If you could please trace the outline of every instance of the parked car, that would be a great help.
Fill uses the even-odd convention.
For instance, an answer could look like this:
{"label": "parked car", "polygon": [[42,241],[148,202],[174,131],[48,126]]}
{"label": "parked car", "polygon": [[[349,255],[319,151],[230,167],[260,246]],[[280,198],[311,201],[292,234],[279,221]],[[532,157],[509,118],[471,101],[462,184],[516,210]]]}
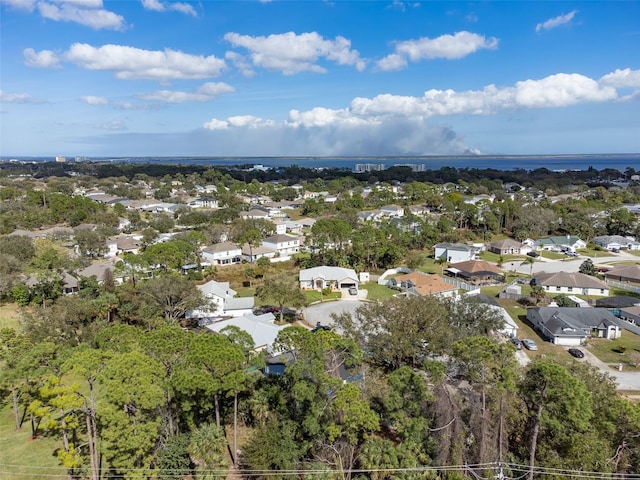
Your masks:
{"label": "parked car", "polygon": [[538,350],[538,346],[537,345],[533,340],[529,339],[524,339],[523,338],[522,343],[528,350]]}
{"label": "parked car", "polygon": [[357,287],[353,286],[348,289],[350,295],[357,295],[358,293],[358,291]]}
{"label": "parked car", "polygon": [[532,258],[536,258],[540,256],[539,254],[534,251],[530,251],[525,255],[532,257]]}
{"label": "parked car", "polygon": [[578,253],[571,251],[567,251],[564,253],[568,256],[574,257],[578,257],[579,255]]}
{"label": "parked car", "polygon": [[584,354],[581,349],[575,348],[569,348],[568,351],[569,354],[576,358],[584,358]]}
{"label": "parked car", "polygon": [[515,337],[512,337],[508,340],[515,346],[517,350],[521,350],[522,348],[522,343],[519,339]]}

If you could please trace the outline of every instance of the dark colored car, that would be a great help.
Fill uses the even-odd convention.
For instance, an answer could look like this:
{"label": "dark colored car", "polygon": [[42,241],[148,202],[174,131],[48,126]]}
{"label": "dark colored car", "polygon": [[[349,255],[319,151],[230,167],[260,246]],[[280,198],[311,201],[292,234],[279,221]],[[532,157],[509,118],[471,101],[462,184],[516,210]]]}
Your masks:
{"label": "dark colored car", "polygon": [[535,258],[539,257],[539,254],[534,251],[530,251],[529,253],[528,251],[526,255],[531,257]]}
{"label": "dark colored car", "polygon": [[584,358],[584,354],[580,349],[576,348],[571,348],[567,350],[569,354],[576,358]]}
{"label": "dark colored car", "polygon": [[508,340],[515,346],[517,350],[521,350],[522,348],[522,342],[517,338],[515,337],[513,337]]}

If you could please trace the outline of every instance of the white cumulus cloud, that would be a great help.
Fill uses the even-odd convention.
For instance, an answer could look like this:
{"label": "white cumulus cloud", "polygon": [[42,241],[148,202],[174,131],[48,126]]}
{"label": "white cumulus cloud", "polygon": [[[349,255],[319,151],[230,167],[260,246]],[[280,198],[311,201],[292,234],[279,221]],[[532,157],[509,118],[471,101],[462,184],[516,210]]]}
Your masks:
{"label": "white cumulus cloud", "polygon": [[97,47],[84,43],[74,43],[64,55],[66,60],[84,68],[92,70],[101,70],[114,72],[115,77],[121,79],[149,79],[162,81],[176,79],[200,79],[219,76],[221,72],[226,66],[225,60],[212,56],[193,55],[170,49],[159,51],[145,50],[133,47],[109,44]]}
{"label": "white cumulus cloud", "polygon": [[325,59],[341,65],[355,66],[358,71],[364,70],[366,63],[360,56],[358,51],[351,49],[351,42],[346,38],[339,36],[332,40],[325,39],[316,32],[297,34],[293,32],[254,37],[231,32],[224,35],[224,39],[236,47],[243,47],[249,51],[249,57],[253,66],[281,72],[286,75],[291,75],[306,71],[325,73],[327,69],[318,64],[319,59]]}
{"label": "white cumulus cloud", "polygon": [[191,4],[181,2],[163,2],[159,0],[142,0],[142,4],[145,9],[158,12],[175,11],[189,15],[196,17],[197,13]]}
{"label": "white cumulus cloud", "polygon": [[407,64],[407,59],[416,62],[427,59],[459,59],[483,49],[495,50],[498,45],[498,39],[494,37],[487,37],[466,31],[462,31],[452,35],[448,34],[433,38],[424,37],[416,40],[401,41],[395,44],[395,52],[385,57],[377,62],[377,67],[384,71],[403,69]]}
{"label": "white cumulus cloud", "polygon": [[78,23],[96,30],[104,29],[119,30],[124,30],[126,26],[124,19],[122,16],[103,8],[102,0],[49,0],[47,1],[38,1],[36,5],[39,13],[44,18],[55,21],[62,21]]}
{"label": "white cumulus cloud", "polygon": [[627,87],[636,88],[640,88],[640,70],[632,70],[629,68],[624,69],[618,69],[602,77],[599,81],[602,84],[612,86],[616,88],[623,88]]}
{"label": "white cumulus cloud", "polygon": [[187,102],[208,102],[223,94],[231,93],[235,91],[233,87],[225,83],[219,82],[220,83],[209,82],[200,86],[196,91],[192,92],[165,90],[161,90],[149,93],[138,95],[138,98],[145,100],[166,102],[175,104]]}
{"label": "white cumulus cloud", "polygon": [[5,103],[37,103],[29,94],[23,93],[7,93],[1,90],[0,91],[0,102]]}
{"label": "white cumulus cloud", "polygon": [[548,30],[556,28],[562,25],[569,24],[573,19],[578,12],[578,10],[574,10],[569,13],[554,17],[543,22],[537,24],[535,30],[537,32],[544,30]]}
{"label": "white cumulus cloud", "polygon": [[43,50],[39,52],[35,52],[35,50],[31,48],[27,48],[22,51],[25,58],[25,64],[28,66],[40,68],[60,68],[60,59],[56,53],[50,50]]}
{"label": "white cumulus cloud", "polygon": [[89,105],[108,105],[108,101],[105,97],[86,95],[88,96],[82,96],[80,97],[82,101]]}

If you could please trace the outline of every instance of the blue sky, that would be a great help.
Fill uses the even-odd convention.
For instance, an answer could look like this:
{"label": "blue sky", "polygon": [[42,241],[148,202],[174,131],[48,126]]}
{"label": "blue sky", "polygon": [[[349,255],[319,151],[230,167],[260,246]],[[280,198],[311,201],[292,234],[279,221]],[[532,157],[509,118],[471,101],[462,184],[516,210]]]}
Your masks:
{"label": "blue sky", "polygon": [[509,154],[640,153],[640,2],[485,1],[475,2],[316,1],[33,0],[0,0],[0,156],[295,156]]}

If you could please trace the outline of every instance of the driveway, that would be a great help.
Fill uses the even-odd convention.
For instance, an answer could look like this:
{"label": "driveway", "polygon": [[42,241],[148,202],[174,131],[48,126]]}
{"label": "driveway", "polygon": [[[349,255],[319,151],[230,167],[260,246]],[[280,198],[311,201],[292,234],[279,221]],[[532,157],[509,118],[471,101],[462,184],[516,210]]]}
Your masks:
{"label": "driveway", "polygon": [[[343,296],[343,300],[322,302],[302,309],[303,317],[309,325],[314,326],[320,323],[321,325],[334,327],[334,323],[331,314],[337,314],[346,313],[353,314],[358,307],[363,303],[360,298],[360,292],[358,296],[352,296],[348,299]],[[364,292],[364,298],[366,298],[366,291],[360,291]]]}

